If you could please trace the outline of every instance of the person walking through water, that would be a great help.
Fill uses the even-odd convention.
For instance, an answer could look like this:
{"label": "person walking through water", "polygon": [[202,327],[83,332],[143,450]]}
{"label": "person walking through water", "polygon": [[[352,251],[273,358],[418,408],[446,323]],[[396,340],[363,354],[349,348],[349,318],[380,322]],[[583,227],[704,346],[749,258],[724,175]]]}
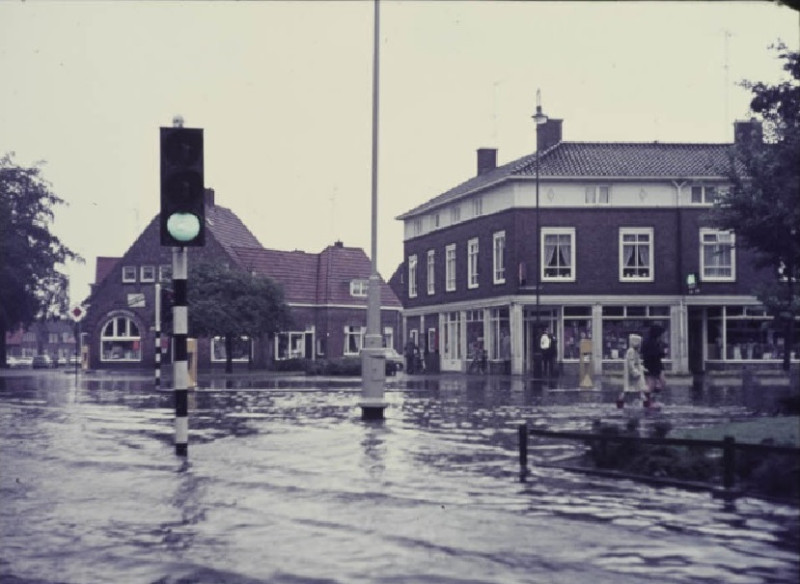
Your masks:
{"label": "person walking through water", "polygon": [[650,407],[652,404],[652,394],[660,392],[663,388],[664,384],[663,373],[663,364],[662,360],[665,352],[662,337],[664,330],[660,325],[655,324],[650,327],[647,336],[642,345],[642,354],[647,390],[645,402],[645,407]]}
{"label": "person walking through water", "polygon": [[629,334],[628,348],[625,355],[623,389],[618,398],[616,406],[620,409],[624,407],[627,395],[631,393],[638,393],[644,403],[646,401],[645,392],[647,387],[645,379],[645,373],[640,354],[640,350],[642,343],[642,337],[637,334]]}

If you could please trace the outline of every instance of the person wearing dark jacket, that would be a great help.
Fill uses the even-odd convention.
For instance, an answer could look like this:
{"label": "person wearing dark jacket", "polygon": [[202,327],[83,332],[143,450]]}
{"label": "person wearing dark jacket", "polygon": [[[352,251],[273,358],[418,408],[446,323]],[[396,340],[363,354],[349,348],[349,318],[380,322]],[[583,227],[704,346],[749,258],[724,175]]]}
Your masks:
{"label": "person wearing dark jacket", "polygon": [[663,376],[663,364],[662,360],[665,352],[662,337],[664,330],[660,325],[655,324],[650,327],[647,336],[643,342],[641,350],[647,388],[645,405],[649,407],[652,393],[661,391],[664,383]]}

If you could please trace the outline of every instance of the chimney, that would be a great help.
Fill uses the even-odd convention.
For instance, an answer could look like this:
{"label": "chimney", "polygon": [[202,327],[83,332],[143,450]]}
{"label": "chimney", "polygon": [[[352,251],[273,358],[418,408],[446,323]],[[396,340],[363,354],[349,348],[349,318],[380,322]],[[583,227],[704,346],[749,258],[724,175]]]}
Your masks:
{"label": "chimney", "polygon": [[737,146],[742,146],[750,144],[763,144],[763,128],[762,123],[753,118],[748,121],[734,121],[734,144]]}
{"label": "chimney", "polygon": [[491,148],[479,148],[477,151],[477,174],[481,175],[495,169],[497,165],[497,149]]}
{"label": "chimney", "polygon": [[338,248],[343,248],[343,243],[341,240],[337,240],[336,242],[335,240],[334,246]]}
{"label": "chimney", "polygon": [[214,189],[210,188],[206,188],[204,195],[204,202],[207,207],[215,207],[215,193]]}
{"label": "chimney", "polygon": [[547,121],[537,126],[537,148],[540,153],[561,142],[562,138],[562,119],[558,119],[548,118]]}

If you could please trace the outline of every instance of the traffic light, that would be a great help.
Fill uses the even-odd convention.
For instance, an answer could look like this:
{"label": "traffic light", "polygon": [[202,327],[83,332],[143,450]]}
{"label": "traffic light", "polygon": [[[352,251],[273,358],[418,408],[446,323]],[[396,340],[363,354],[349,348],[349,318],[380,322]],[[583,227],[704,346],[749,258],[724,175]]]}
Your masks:
{"label": "traffic light", "polygon": [[203,246],[205,242],[205,217],[203,163],[203,130],[194,128],[162,127],[160,131],[161,198],[160,221],[161,246]]}

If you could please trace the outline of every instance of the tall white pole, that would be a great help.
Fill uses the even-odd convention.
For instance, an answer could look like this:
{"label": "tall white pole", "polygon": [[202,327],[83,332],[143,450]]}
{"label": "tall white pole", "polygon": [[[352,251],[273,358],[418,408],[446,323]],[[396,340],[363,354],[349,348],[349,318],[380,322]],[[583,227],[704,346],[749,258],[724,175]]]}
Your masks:
{"label": "tall white pole", "polygon": [[378,132],[379,110],[379,0],[374,0],[373,86],[372,131],[371,245],[371,271],[368,290],[367,330],[361,355],[362,373],[362,397],[360,403],[363,420],[382,420],[387,404],[384,399],[385,371],[385,354],[382,348],[380,309],[380,282],[377,265],[378,171]]}

